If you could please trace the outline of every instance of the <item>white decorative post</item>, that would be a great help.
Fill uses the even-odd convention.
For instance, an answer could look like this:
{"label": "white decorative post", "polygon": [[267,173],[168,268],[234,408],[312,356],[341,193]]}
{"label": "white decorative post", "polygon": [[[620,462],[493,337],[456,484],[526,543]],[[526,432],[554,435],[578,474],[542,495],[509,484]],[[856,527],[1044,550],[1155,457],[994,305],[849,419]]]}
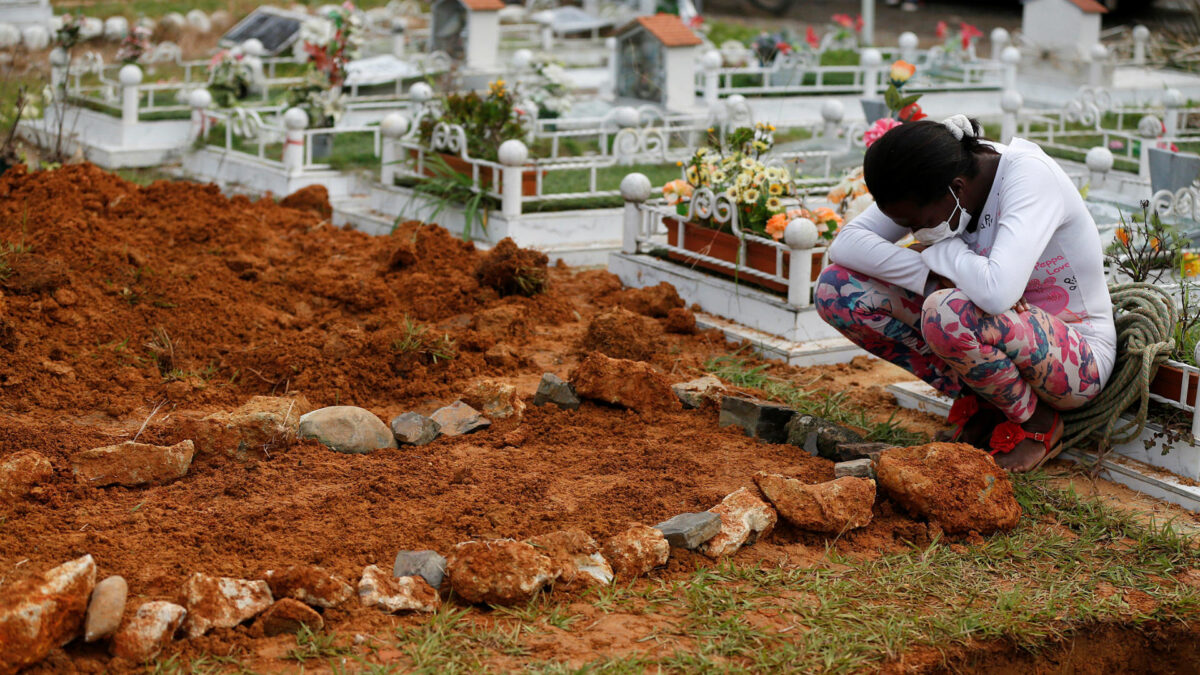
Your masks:
{"label": "white decorative post", "polygon": [[498,149],[498,158],[503,167],[502,172],[501,213],[507,218],[514,218],[520,216],[522,211],[522,178],[524,171],[524,166],[529,157],[528,147],[522,141],[515,139],[503,141]]}
{"label": "white decorative post", "polygon": [[909,31],[905,31],[899,35],[898,44],[900,51],[900,57],[907,62],[916,64],[919,42],[918,36],[914,33]]}
{"label": "white decorative post", "polygon": [[283,116],[283,120],[285,127],[285,143],[282,160],[286,171],[290,174],[296,174],[303,170],[305,159],[305,131],[309,123],[308,114],[302,109],[293,107],[288,109]]}
{"label": "white decorative post", "polygon": [[1139,176],[1143,178],[1149,178],[1150,174],[1149,161],[1149,151],[1157,137],[1161,134],[1163,123],[1153,115],[1145,115],[1139,121],[1137,133],[1142,139],[1140,144],[1139,159]]}
{"label": "white decorative post", "polygon": [[623,178],[620,184],[621,197],[625,200],[624,213],[622,247],[622,252],[628,254],[636,254],[638,250],[638,238],[640,233],[641,223],[640,205],[650,198],[652,186],[648,177],[640,173],[630,173]]}
{"label": "white decorative post", "polygon": [[[1193,420],[1192,424],[1193,438],[1200,438],[1200,406],[1195,406],[1193,413]],[[1198,343],[1193,353],[1194,357],[1198,360],[1194,362],[1200,363],[1200,343]],[[1191,381],[1189,377],[1189,380],[1185,380],[1185,382]]]}
{"label": "white decorative post", "polygon": [[406,34],[404,25],[397,19],[393,24],[391,29],[392,45],[392,52],[395,57],[402,59],[406,52]]}
{"label": "white decorative post", "polygon": [[530,67],[533,62],[534,55],[531,50],[522,48],[515,51],[511,58],[511,63],[513,68],[517,74],[525,73]]}
{"label": "white decorative post", "polygon": [[1008,144],[1017,133],[1019,112],[1023,104],[1023,97],[1016,89],[1010,89],[1002,92],[1000,104],[1003,114],[1001,134],[1001,143]]}
{"label": "white decorative post", "polygon": [[1163,121],[1165,126],[1165,135],[1166,139],[1173,139],[1178,135],[1179,127],[1179,110],[1184,106],[1185,102],[1184,96],[1180,90],[1175,88],[1170,88],[1164,91],[1163,100],[1165,108],[1165,116]]}
{"label": "white decorative post", "polygon": [[1001,60],[1003,64],[1004,75],[1003,80],[1003,87],[1007,90],[1015,90],[1017,86],[1018,67],[1021,60],[1021,52],[1016,46],[1008,46],[1003,49],[1001,53]]}
{"label": "white decorative post", "polygon": [[543,51],[548,52],[552,51],[554,46],[554,39],[552,26],[548,24],[542,26],[540,33],[541,41],[541,47]]}
{"label": "white decorative post", "polygon": [[992,59],[996,61],[1001,61],[1004,49],[1010,45],[1011,41],[1011,37],[1008,31],[1000,26],[992,30],[990,34],[990,39],[992,50]]}
{"label": "white decorative post", "polygon": [[122,88],[122,122],[127,125],[136,124],[138,120],[139,90],[138,86],[143,80],[143,72],[136,64],[127,64],[121,68],[118,74],[118,78]]}
{"label": "white decorative post", "polygon": [[208,117],[207,112],[208,108],[212,105],[212,97],[208,89],[197,89],[192,91],[189,97],[189,102],[192,108],[192,128],[194,133],[193,140],[204,138],[208,131],[207,126]]}
{"label": "white decorative post", "polygon": [[397,141],[410,129],[410,122],[407,116],[399,112],[392,112],[385,116],[380,125],[382,138],[380,182],[386,186],[393,186],[396,169],[396,164],[403,159],[397,151]]}
{"label": "white decorative post", "polygon": [[1090,49],[1090,56],[1091,60],[1089,72],[1089,86],[1098,87],[1103,85],[1104,76],[1103,69],[1108,57],[1108,49],[1101,43],[1096,43]]}
{"label": "white decorative post", "polygon": [[861,34],[862,43],[869,46],[874,44],[875,10],[875,0],[862,0],[861,7],[861,15],[863,24]]}
{"label": "white decorative post", "polygon": [[823,120],[823,137],[830,139],[836,138],[845,114],[845,109],[843,104],[838,99],[828,99],[822,103],[820,112]]}
{"label": "white decorative post", "polygon": [[1150,31],[1145,25],[1138,25],[1133,28],[1132,33],[1134,44],[1133,61],[1135,65],[1142,66],[1146,65],[1146,47],[1150,37]]}
{"label": "white decorative post", "polygon": [[813,250],[818,240],[817,226],[810,220],[805,218],[795,218],[788,223],[785,229],[783,240],[790,249],[790,257],[788,287],[788,304],[798,308],[808,307],[812,301],[812,280]]}
{"label": "white decorative post", "polygon": [[1103,188],[1107,180],[1107,175],[1113,168],[1115,162],[1113,154],[1109,149],[1102,146],[1098,146],[1090,149],[1086,154],[1085,163],[1089,171],[1089,181],[1092,188]]}
{"label": "white decorative post", "polygon": [[614,100],[617,96],[618,76],[618,40],[614,37],[607,37],[605,40],[605,51],[608,59],[607,64],[609,72],[609,84],[611,88],[611,95]]}
{"label": "white decorative post", "polygon": [[719,70],[723,64],[723,58],[719,51],[710,48],[701,58],[701,65],[704,71],[705,82],[704,87],[704,101],[709,108],[713,108],[719,104]]}
{"label": "white decorative post", "polygon": [[864,98],[871,99],[876,96],[878,85],[880,67],[882,63],[882,54],[878,49],[868,48],[861,51],[861,64],[864,70],[863,81],[863,94]]}
{"label": "white decorative post", "polygon": [[418,114],[422,112],[425,106],[433,97],[433,92],[432,88],[428,83],[422,82],[416,82],[410,87],[409,92],[410,99],[414,104],[414,113]]}
{"label": "white decorative post", "polygon": [[69,57],[66,51],[60,47],[56,47],[49,53],[49,59],[51,66],[51,85],[55,96],[58,97],[60,92],[67,87],[68,67]]}

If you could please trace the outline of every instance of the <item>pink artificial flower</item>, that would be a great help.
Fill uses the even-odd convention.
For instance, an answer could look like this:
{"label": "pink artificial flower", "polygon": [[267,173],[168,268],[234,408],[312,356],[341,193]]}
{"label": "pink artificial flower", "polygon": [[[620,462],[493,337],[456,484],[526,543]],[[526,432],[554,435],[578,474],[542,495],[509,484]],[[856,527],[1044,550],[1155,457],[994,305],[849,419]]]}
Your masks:
{"label": "pink artificial flower", "polygon": [[816,32],[811,25],[806,28],[806,42],[811,48],[816,49],[819,47],[820,42]]}
{"label": "pink artificial flower", "polygon": [[216,53],[210,60],[210,67],[214,67],[222,61],[227,54],[227,50],[221,50]]}
{"label": "pink artificial flower", "polygon": [[776,43],[776,50],[784,54],[789,54],[792,50],[791,45],[784,41],[780,41]]}
{"label": "pink artificial flower", "polygon": [[703,19],[699,14],[690,18],[687,23],[688,28],[697,29],[701,27],[703,23]]}
{"label": "pink artificial flower", "polygon": [[864,145],[868,148],[888,131],[901,125],[899,121],[890,117],[884,117],[877,120],[863,135]]}
{"label": "pink artificial flower", "polygon": [[945,21],[939,21],[936,26],[936,37],[940,40],[944,40],[948,31],[948,27]]}
{"label": "pink artificial flower", "polygon": [[860,14],[856,16],[854,28],[855,28],[856,32],[861,32],[864,25],[863,17]]}
{"label": "pink artificial flower", "polygon": [[832,16],[832,21],[836,24],[844,28],[848,29],[853,27],[854,23],[853,19],[847,14],[836,14]]}
{"label": "pink artificial flower", "polygon": [[1122,141],[1113,139],[1109,144],[1109,149],[1115,151],[1119,151],[1124,149],[1124,144]]}

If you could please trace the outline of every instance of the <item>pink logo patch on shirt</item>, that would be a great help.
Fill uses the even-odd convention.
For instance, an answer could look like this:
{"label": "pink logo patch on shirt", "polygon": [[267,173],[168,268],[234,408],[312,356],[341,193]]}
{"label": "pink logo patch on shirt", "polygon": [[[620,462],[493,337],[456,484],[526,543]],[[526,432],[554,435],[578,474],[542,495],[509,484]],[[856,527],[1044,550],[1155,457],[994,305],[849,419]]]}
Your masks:
{"label": "pink logo patch on shirt", "polygon": [[1070,299],[1068,291],[1064,288],[1057,285],[1055,277],[1048,277],[1042,283],[1035,279],[1030,280],[1025,290],[1024,297],[1026,301],[1044,310],[1052,315],[1057,316],[1061,314],[1067,309]]}

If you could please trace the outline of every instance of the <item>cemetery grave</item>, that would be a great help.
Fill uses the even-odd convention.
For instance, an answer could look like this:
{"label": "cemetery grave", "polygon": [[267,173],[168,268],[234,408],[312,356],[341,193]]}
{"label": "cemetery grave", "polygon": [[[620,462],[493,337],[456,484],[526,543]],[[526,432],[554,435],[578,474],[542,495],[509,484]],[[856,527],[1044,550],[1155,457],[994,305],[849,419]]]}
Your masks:
{"label": "cemetery grave", "polygon": [[[761,24],[698,15],[689,1],[664,14],[641,3],[585,1],[582,7],[461,0],[177,13],[156,17],[46,15],[47,3],[0,1],[0,10],[28,10],[32,29],[0,12],[0,48],[27,91],[0,107],[13,132],[0,161],[0,496],[0,672],[695,672],[1042,672],[1189,672],[1195,663],[1200,475],[1196,278],[1199,274],[1199,84],[1186,47],[1140,27],[1102,28],[1103,13],[1087,0],[1032,0],[990,32],[930,13],[926,29],[882,32],[875,2],[862,2],[863,14]],[[1155,282],[1182,310],[1152,388],[1148,424],[1098,458],[1079,447],[1034,475],[1009,475],[971,446],[932,442],[949,404],[897,367],[866,355],[816,316],[811,289],[840,226],[873,203],[861,174],[863,148],[896,123],[959,112],[981,117],[992,139],[1031,138],[1059,161],[1085,197],[1107,247],[1110,278]]]}

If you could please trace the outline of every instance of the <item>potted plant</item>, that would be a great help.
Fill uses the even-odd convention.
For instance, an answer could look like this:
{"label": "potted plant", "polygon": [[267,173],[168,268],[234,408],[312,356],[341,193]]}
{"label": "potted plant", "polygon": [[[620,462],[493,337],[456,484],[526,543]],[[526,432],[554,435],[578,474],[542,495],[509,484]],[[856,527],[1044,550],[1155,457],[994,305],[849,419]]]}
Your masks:
{"label": "potted plant", "polygon": [[[743,127],[730,132],[724,141],[710,128],[706,144],[698,149],[688,162],[680,162],[685,177],[668,183],[662,188],[667,204],[674,206],[680,218],[666,218],[668,240],[670,245],[736,264],[741,244],[745,243],[745,260],[741,261],[747,267],[772,274],[777,272],[777,248],[761,240],[769,237],[778,240],[787,224],[790,206],[793,216],[799,215],[794,203],[795,187],[788,169],[781,166],[767,166],[762,159],[773,145],[773,126],[759,122],[753,127]],[[735,235],[730,222],[719,222],[713,217],[688,220],[694,191],[701,188],[709,188],[714,194],[726,199],[735,210],[740,235]],[[670,252],[670,258],[721,274],[729,274],[728,268],[678,252]],[[751,282],[775,291],[786,292],[786,286],[781,283],[753,278]],[[788,253],[784,252],[783,277],[788,273]]]}
{"label": "potted plant", "polygon": [[[1105,254],[1110,274],[1122,281],[1146,282],[1156,284],[1173,283],[1178,279],[1180,290],[1180,311],[1173,333],[1175,347],[1170,359],[1195,366],[1194,350],[1200,335],[1200,311],[1196,280],[1200,273],[1200,254],[1186,249],[1191,241],[1175,228],[1162,222],[1157,212],[1151,210],[1149,201],[1142,201],[1142,214],[1135,214],[1127,221],[1123,215]],[[1158,367],[1149,391],[1165,398],[1194,405],[1196,400],[1196,389],[1200,383],[1195,373],[1190,373],[1187,400],[1181,401],[1181,388],[1186,372],[1168,363]]]}
{"label": "potted plant", "polygon": [[[466,139],[466,155],[471,158],[497,162],[498,147],[506,140],[523,138],[526,134],[525,126],[515,102],[515,95],[503,79],[490,83],[488,93],[484,95],[474,92],[448,94],[440,100],[441,115],[427,115],[421,119],[418,129],[419,138],[427,148],[432,147],[434,132],[439,123],[462,126]],[[472,164],[459,155],[438,151],[439,160],[455,171],[469,177],[473,176]],[[536,173],[524,172],[522,176],[522,193],[526,195],[536,194]],[[497,182],[498,178],[489,168],[480,169],[480,182],[486,185]],[[434,175],[435,167],[425,166],[423,171],[428,175]],[[415,159],[417,153],[414,149],[411,155]]]}

